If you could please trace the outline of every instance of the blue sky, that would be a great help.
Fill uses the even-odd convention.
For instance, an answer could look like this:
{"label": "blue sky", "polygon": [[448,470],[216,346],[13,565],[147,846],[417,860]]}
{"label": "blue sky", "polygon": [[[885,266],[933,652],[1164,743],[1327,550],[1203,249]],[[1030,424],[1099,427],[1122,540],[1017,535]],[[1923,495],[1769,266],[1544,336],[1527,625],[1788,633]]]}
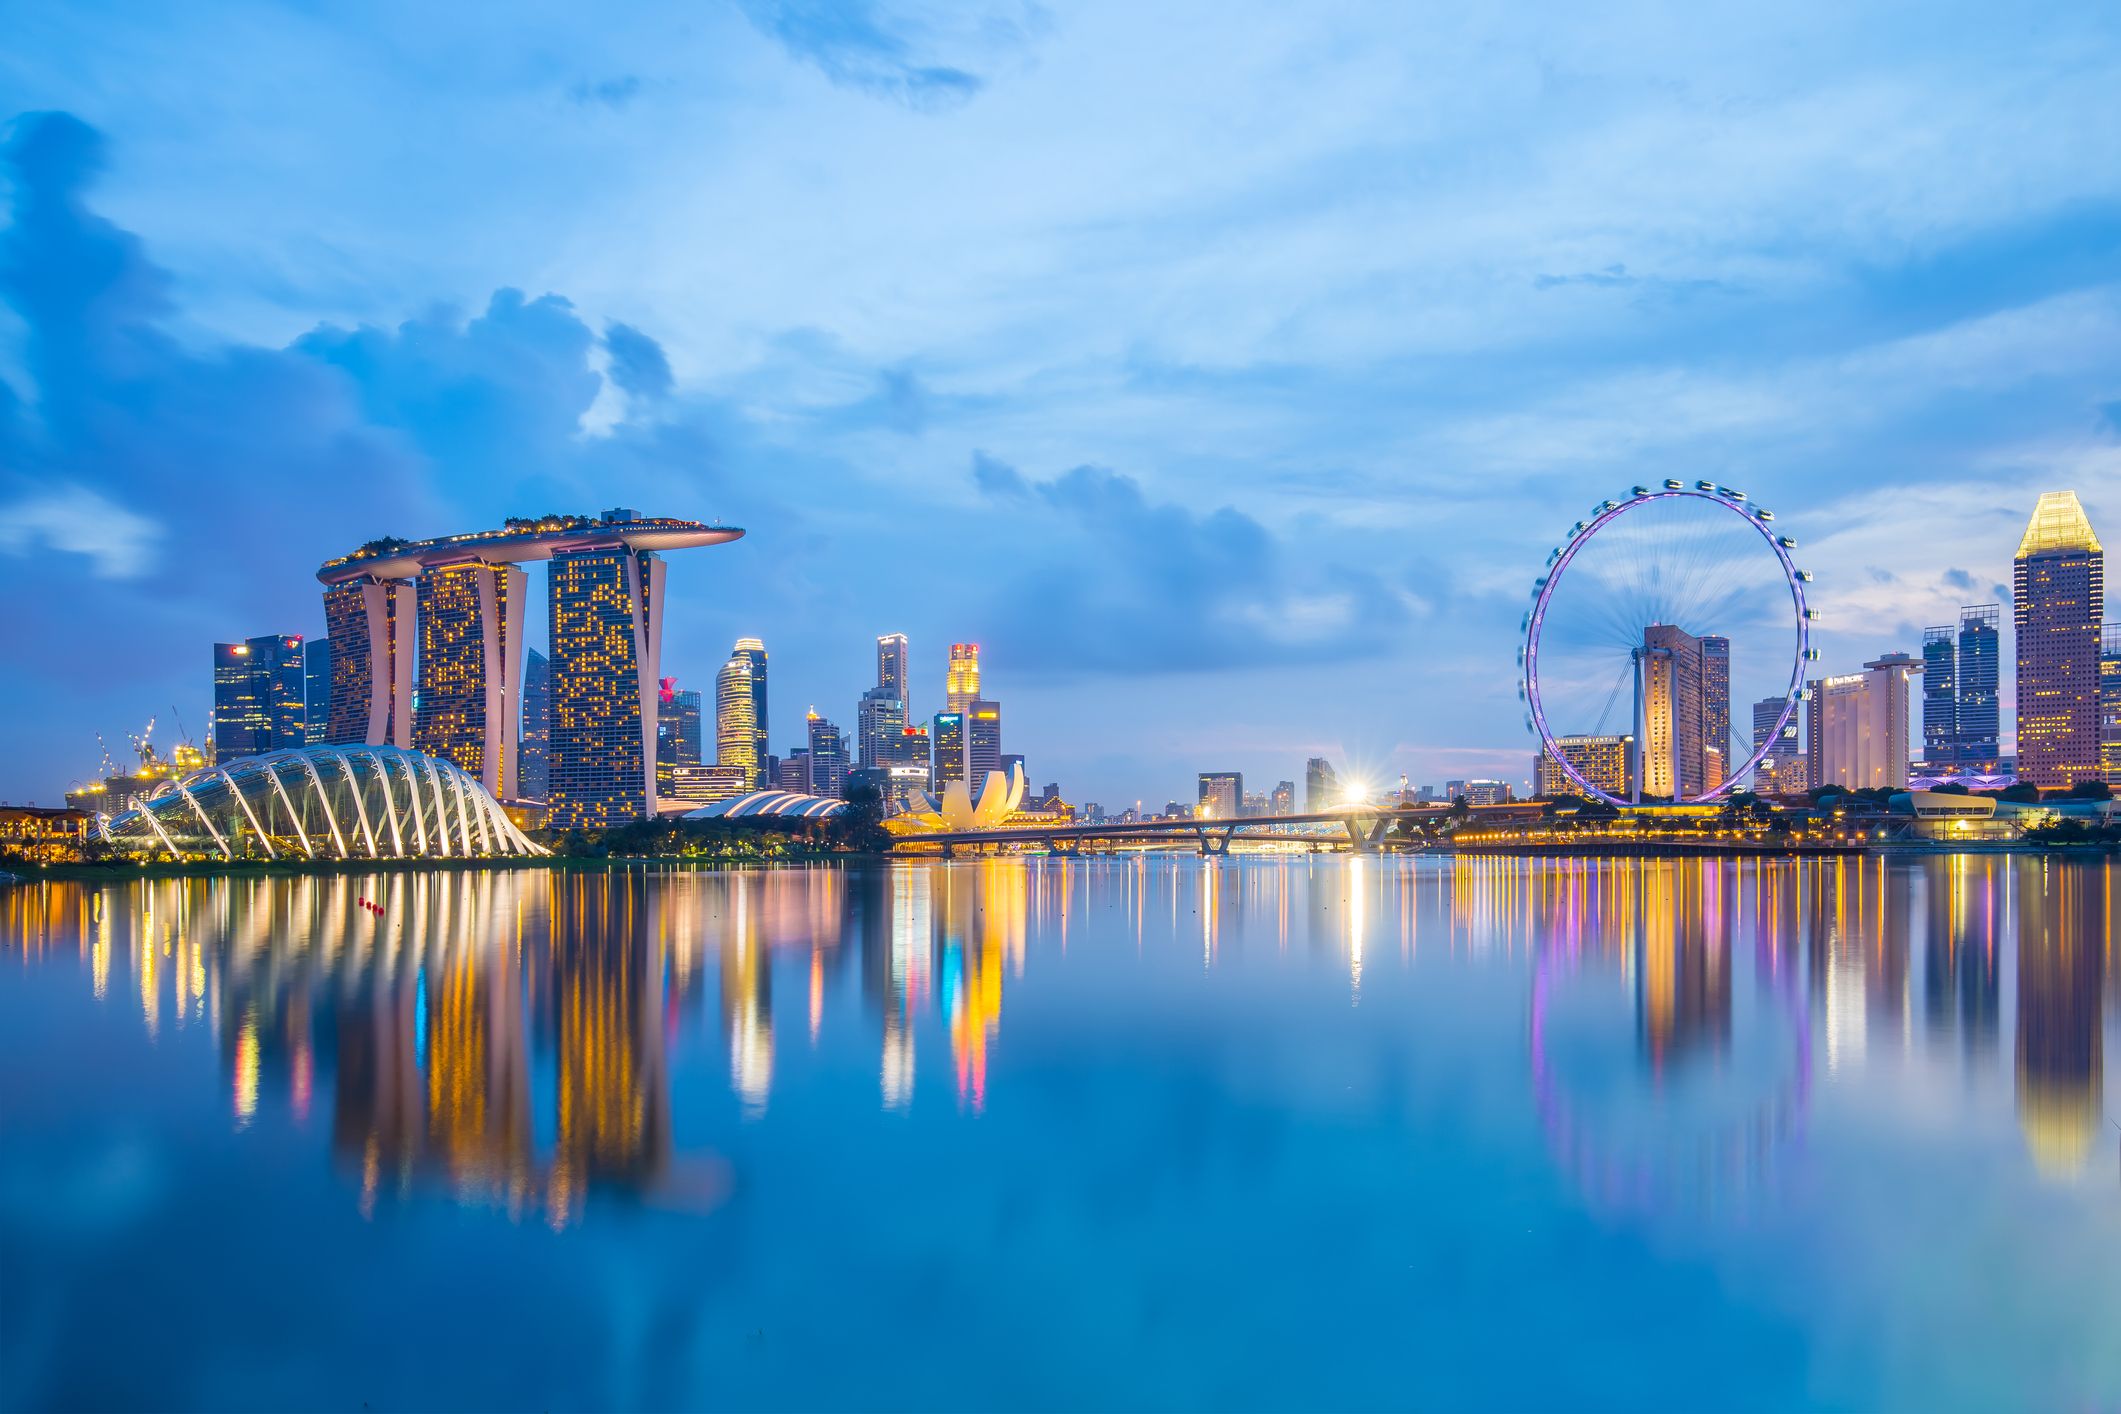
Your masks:
{"label": "blue sky", "polygon": [[936,709],[947,642],[981,639],[1008,746],[1079,800],[1188,797],[1198,769],[1297,779],[1309,754],[1420,782],[1528,769],[1511,663],[1525,590],[1557,537],[1594,502],[1645,478],[1713,476],[1773,505],[1815,574],[1827,668],[1848,668],[1995,592],[2037,492],[2074,486],[2110,541],[2121,535],[2121,17],[2111,5],[1799,5],[1713,16],[1696,7],[776,4],[421,6],[0,4],[6,214],[0,237],[1,798],[49,800],[152,712],[203,729],[214,639],[321,628],[314,565],[371,535],[445,533],[513,513],[621,505],[745,524],[747,540],[673,562],[666,667],[698,686],[742,633],[769,642],[779,747],[809,704],[849,726],[879,631],[912,635],[917,712]]}

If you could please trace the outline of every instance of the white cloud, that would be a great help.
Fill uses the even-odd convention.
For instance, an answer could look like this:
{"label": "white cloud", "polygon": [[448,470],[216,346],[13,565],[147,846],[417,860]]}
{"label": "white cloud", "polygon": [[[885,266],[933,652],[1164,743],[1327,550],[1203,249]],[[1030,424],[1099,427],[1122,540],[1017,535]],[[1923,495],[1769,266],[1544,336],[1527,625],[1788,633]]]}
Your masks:
{"label": "white cloud", "polygon": [[89,488],[67,483],[36,491],[0,508],[0,553],[23,556],[40,548],[88,558],[92,573],[101,578],[119,580],[139,578],[151,569],[155,549],[163,535],[161,526],[130,511]]}

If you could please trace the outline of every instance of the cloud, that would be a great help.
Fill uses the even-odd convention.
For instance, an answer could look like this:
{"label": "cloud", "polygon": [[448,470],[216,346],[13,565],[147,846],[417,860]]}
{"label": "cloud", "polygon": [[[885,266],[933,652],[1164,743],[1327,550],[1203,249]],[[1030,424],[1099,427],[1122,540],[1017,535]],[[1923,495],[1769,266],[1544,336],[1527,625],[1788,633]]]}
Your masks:
{"label": "cloud", "polygon": [[1227,505],[1204,511],[1150,499],[1134,478],[1085,465],[1037,482],[982,452],[974,460],[973,480],[998,510],[1030,502],[1039,512],[1027,519],[1013,514],[995,551],[988,633],[1016,663],[1033,670],[1110,672],[1199,671],[1357,658],[1376,654],[1409,622],[1415,600],[1382,575],[1366,567],[1304,562],[1255,518]]}
{"label": "cloud", "polygon": [[973,457],[972,473],[975,484],[983,494],[994,497],[1028,497],[1031,493],[1030,484],[1017,469],[983,451],[975,450]]}
{"label": "cloud", "polygon": [[43,548],[87,558],[92,573],[103,579],[134,579],[151,570],[153,553],[162,536],[160,527],[92,490],[76,485],[61,485],[28,495],[0,509],[0,554],[27,555]]}
{"label": "cloud", "polygon": [[609,357],[609,371],[612,381],[631,398],[652,402],[668,397],[674,385],[671,368],[662,348],[656,340],[627,324],[614,321],[606,325],[604,341]]}
{"label": "cloud", "polygon": [[922,14],[907,6],[873,3],[869,0],[738,0],[747,19],[797,59],[811,64],[835,84],[923,111],[950,109],[970,101],[985,85],[980,75],[935,57],[934,50],[955,38],[959,47],[989,47],[999,35],[1004,42],[1019,40],[1032,25],[997,13],[977,17],[970,36],[945,33],[952,26],[963,28],[964,18],[942,13]]}
{"label": "cloud", "polygon": [[[68,699],[79,716],[41,715],[44,730],[64,735],[88,720],[125,720],[145,701],[198,700],[206,644],[255,633],[310,631],[319,616],[313,572],[321,558],[376,535],[437,533],[511,512],[625,505],[650,490],[695,503],[709,491],[715,454],[714,408],[702,404],[680,418],[632,419],[633,410],[669,399],[674,379],[659,343],[638,329],[613,321],[600,339],[565,298],[500,289],[471,317],[442,306],[391,327],[320,325],[283,347],[172,338],[171,282],[136,237],[91,211],[86,201],[104,161],[101,136],[71,115],[43,112],[11,124],[0,157],[13,217],[0,231],[0,299],[19,321],[22,389],[0,380],[0,598],[37,604],[35,614],[0,616],[0,656],[18,667],[17,705]],[[627,416],[598,436],[584,435],[584,416],[610,388],[622,393]],[[111,645],[127,668],[110,674],[107,654],[81,654],[88,641]],[[62,594],[71,560],[85,569]]]}

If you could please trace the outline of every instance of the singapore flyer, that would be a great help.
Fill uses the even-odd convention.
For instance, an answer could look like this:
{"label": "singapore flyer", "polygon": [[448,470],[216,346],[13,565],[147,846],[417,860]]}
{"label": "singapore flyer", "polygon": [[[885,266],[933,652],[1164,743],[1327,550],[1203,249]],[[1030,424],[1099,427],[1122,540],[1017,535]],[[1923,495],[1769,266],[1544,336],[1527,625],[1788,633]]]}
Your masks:
{"label": "singapore flyer", "polygon": [[1519,687],[1528,729],[1538,740],[1548,794],[1575,794],[1615,806],[1711,802],[1751,784],[1765,761],[1791,751],[1812,650],[1806,574],[1791,559],[1797,542],[1777,528],[1773,512],[1752,502],[1744,492],[1708,481],[1667,480],[1594,505],[1550,553],[1523,622]]}

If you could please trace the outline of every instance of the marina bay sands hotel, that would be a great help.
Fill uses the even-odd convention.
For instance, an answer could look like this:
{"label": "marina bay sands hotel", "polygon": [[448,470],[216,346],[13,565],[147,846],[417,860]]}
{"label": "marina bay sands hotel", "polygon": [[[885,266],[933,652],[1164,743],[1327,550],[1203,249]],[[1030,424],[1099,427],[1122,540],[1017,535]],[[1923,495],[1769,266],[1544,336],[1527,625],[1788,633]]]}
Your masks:
{"label": "marina bay sands hotel", "polygon": [[621,508],[594,518],[571,516],[506,521],[500,529],[420,541],[378,539],[319,568],[331,654],[329,740],[415,749],[453,761],[503,801],[518,799],[527,562],[550,563],[549,646],[551,714],[549,803],[555,828],[618,824],[655,811],[658,684],[667,551],[733,542],[743,530],[676,519],[645,518]]}

